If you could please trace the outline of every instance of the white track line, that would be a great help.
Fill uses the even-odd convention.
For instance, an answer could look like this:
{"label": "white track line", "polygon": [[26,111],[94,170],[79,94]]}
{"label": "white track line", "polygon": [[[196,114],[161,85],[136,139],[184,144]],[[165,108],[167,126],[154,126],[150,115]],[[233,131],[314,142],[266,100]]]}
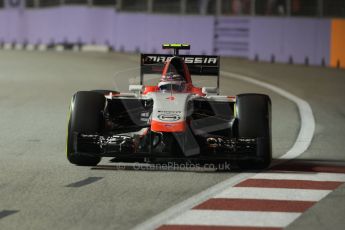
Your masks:
{"label": "white track line", "polygon": [[[292,159],[297,157],[303,153],[309,146],[313,137],[315,128],[315,120],[310,105],[302,99],[278,87],[243,75],[222,71],[221,72],[222,76],[228,77],[251,83],[270,90],[284,97],[293,102],[297,105],[299,112],[301,122],[300,125],[300,130],[297,138],[292,148],[280,158],[283,159]],[[241,173],[217,184],[186,200],[181,202],[140,224],[133,228],[135,230],[147,230],[155,229],[171,220],[171,219],[176,217],[204,201],[238,183],[254,175],[253,173]],[[287,222],[292,221],[300,215],[295,214],[290,217],[285,219]],[[246,221],[242,221],[241,224],[246,223]],[[271,222],[266,222],[266,225]],[[267,220],[271,221],[271,219]]]}
{"label": "white track line", "polygon": [[266,188],[244,187],[232,187],[232,188],[224,191],[213,197],[216,198],[225,198],[248,199],[281,200],[300,201],[318,201],[322,199],[333,190],[322,190],[300,189],[274,188]]}
{"label": "white track line", "polygon": [[268,227],[266,226],[275,227],[280,227],[282,228],[287,226],[299,216],[300,216],[300,213],[274,212],[268,212],[246,211],[230,211],[208,210],[187,210],[184,214],[177,217],[167,222],[167,224],[178,225],[201,225],[224,226],[244,226],[244,222],[246,227]]}
{"label": "white track line", "polygon": [[307,102],[285,90],[271,84],[254,79],[240,74],[231,73],[223,71],[221,71],[221,75],[254,84],[270,90],[284,97],[293,102],[297,105],[299,112],[301,122],[300,123],[300,128],[298,136],[292,148],[286,153],[279,159],[292,159],[297,157],[307,150],[312,140],[314,134],[315,128],[315,120],[310,106]]}

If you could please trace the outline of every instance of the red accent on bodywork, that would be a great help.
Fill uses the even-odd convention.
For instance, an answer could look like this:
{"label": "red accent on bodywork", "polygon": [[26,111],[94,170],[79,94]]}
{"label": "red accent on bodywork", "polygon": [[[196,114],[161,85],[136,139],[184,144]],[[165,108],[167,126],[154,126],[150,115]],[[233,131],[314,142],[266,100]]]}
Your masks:
{"label": "red accent on bodywork", "polygon": [[200,96],[204,96],[206,95],[202,93],[202,89],[198,87],[194,87],[194,85],[191,90],[191,93],[196,94]]}
{"label": "red accent on bodywork", "polygon": [[[198,87],[194,87],[191,83],[187,83],[186,86],[186,91],[185,89],[184,93],[191,93],[196,94],[200,96],[204,96],[206,95],[202,93],[202,89]],[[159,91],[159,90],[158,86],[145,86],[145,89],[143,93],[144,95],[151,92],[155,92]]]}
{"label": "red accent on bodywork", "polygon": [[144,90],[143,94],[146,94],[150,92],[154,92],[158,91],[158,86],[145,86],[145,90]]}
{"label": "red accent on bodywork", "polygon": [[151,130],[157,132],[181,132],[185,131],[186,127],[186,125],[185,121],[179,122],[162,122],[154,120],[152,120],[151,125]]}

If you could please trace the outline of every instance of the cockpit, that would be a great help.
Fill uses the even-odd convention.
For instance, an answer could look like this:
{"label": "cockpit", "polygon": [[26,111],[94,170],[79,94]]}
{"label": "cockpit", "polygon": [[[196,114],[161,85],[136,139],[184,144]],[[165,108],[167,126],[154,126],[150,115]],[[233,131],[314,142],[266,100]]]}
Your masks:
{"label": "cockpit", "polygon": [[186,86],[185,71],[183,63],[183,60],[179,57],[173,57],[164,69],[160,82],[158,83],[158,87],[160,91],[169,91],[182,92],[184,91]]}
{"label": "cockpit", "polygon": [[164,76],[162,76],[162,78],[158,85],[159,90],[162,91],[170,91],[183,92],[185,89],[186,83],[184,79],[180,75],[173,72],[169,72]]}

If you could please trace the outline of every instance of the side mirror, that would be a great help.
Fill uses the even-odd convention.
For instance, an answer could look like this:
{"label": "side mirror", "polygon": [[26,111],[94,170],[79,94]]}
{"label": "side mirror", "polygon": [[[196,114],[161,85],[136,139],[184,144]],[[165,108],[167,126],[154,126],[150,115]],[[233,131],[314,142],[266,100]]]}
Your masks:
{"label": "side mirror", "polygon": [[218,91],[217,87],[202,87],[202,93],[208,95],[217,94],[218,92]]}

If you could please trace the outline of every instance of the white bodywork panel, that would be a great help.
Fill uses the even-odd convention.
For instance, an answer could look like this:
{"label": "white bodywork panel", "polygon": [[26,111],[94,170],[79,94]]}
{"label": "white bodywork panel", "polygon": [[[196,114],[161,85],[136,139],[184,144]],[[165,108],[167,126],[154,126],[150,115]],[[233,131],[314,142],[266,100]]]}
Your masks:
{"label": "white bodywork panel", "polygon": [[169,123],[185,121],[187,116],[187,109],[188,101],[194,98],[199,97],[189,93],[175,93],[171,94],[171,92],[152,92],[147,95],[148,98],[152,98],[154,102],[153,107],[152,115],[152,119],[161,122],[169,122]]}
{"label": "white bodywork panel", "polygon": [[195,94],[189,93],[171,93],[170,91],[162,92],[151,92],[145,95],[132,93],[122,93],[116,96],[110,95],[105,96],[109,99],[113,98],[124,99],[128,98],[149,99],[153,99],[153,110],[150,119],[156,121],[169,123],[180,122],[185,121],[187,116],[187,110],[188,102],[192,100],[205,100],[214,101],[233,102],[237,101],[235,97],[231,97],[218,95],[212,95],[200,96]]}

